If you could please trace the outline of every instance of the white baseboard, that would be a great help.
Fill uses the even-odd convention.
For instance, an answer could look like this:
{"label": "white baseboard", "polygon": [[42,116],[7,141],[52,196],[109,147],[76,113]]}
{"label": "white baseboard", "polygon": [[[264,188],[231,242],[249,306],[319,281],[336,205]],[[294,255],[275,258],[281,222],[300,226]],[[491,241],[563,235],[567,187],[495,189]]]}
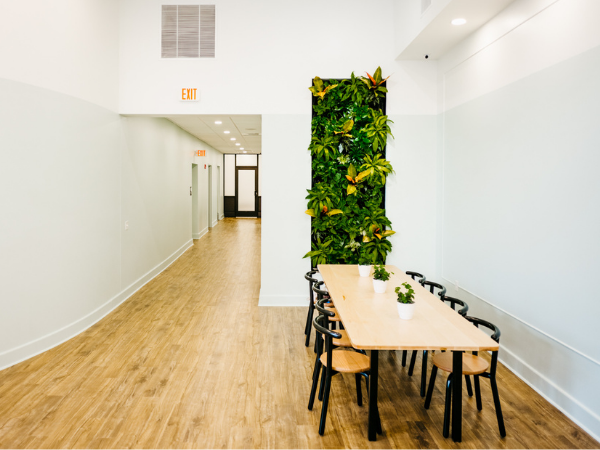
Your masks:
{"label": "white baseboard", "polygon": [[[600,417],[595,413],[563,389],[520,358],[504,346],[502,352],[502,357],[499,357],[499,361],[545,399],[563,413],[600,443],[599,430],[600,432]],[[548,396],[546,392],[552,393]]]}
{"label": "white baseboard", "polygon": [[208,232],[208,227],[206,227],[198,233],[193,233],[192,238],[195,240],[199,239],[203,236]]}
{"label": "white baseboard", "polygon": [[224,214],[220,214],[219,217],[219,219],[217,220],[221,220],[225,217]]}
{"label": "white baseboard", "polygon": [[215,227],[219,222],[218,218],[217,220],[214,221],[212,225],[212,227]]}
{"label": "white baseboard", "polygon": [[[567,416],[595,439],[600,441],[600,391],[592,389],[600,377],[600,366],[596,360],[569,346],[467,290],[461,288],[457,290],[451,281],[442,276],[442,283],[448,287],[448,295],[462,299],[469,304],[469,315],[483,318],[497,325],[502,331],[500,346],[499,360],[510,370],[544,398]],[[562,369],[568,367],[568,372]]]}
{"label": "white baseboard", "polygon": [[308,307],[309,303],[309,297],[302,295],[264,295],[261,293],[259,297],[259,301],[258,306],[266,306],[270,307],[274,306],[281,307]]}
{"label": "white baseboard", "polygon": [[63,343],[76,336],[96,323],[120,305],[146,284],[167,268],[183,254],[187,250],[193,246],[193,241],[190,240],[159,264],[105,303],[85,316],[60,329],[27,343],[8,350],[0,354],[0,370],[2,370],[46,351]]}

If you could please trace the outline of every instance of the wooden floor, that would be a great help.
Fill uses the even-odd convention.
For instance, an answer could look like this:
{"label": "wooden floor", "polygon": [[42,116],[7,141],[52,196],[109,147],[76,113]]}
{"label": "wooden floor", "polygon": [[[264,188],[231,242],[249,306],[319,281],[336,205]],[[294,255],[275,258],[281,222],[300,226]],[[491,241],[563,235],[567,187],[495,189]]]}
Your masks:
{"label": "wooden floor", "polygon": [[342,448],[595,448],[600,445],[501,365],[498,374],[508,437],[500,440],[488,382],[482,380],[483,412],[477,412],[473,398],[464,401],[463,443],[457,444],[442,437],[443,382],[439,376],[430,411],[425,411],[419,392],[419,368],[411,379],[400,365],[400,352],[383,352],[380,356],[380,411],[384,433],[374,444],[367,440],[367,408],[355,405],[354,376],[335,376],[333,381],[329,414],[325,437],[317,435],[320,402],[311,413],[307,407],[314,356],[311,348],[303,347],[305,308],[258,308],[260,277],[260,219],[225,219],[169,268],[96,325],[62,345],[36,357],[0,372],[0,446],[4,448],[240,448]]}

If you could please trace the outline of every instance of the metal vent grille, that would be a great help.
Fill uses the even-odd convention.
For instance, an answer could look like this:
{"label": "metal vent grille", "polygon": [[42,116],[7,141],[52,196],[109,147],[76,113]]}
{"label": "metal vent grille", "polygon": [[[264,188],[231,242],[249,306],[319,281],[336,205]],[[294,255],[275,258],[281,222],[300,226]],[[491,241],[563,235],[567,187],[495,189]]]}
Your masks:
{"label": "metal vent grille", "polygon": [[161,58],[197,58],[202,57],[215,58],[215,5],[162,5],[161,44]]}

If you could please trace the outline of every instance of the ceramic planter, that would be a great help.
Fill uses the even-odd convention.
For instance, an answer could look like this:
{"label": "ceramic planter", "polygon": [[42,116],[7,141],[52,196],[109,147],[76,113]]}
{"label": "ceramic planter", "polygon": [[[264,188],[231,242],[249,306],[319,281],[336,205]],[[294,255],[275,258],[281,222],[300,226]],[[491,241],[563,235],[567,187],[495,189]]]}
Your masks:
{"label": "ceramic planter", "polygon": [[387,281],[373,279],[373,283],[374,291],[377,293],[385,293],[387,285]]}
{"label": "ceramic planter", "polygon": [[372,265],[358,265],[358,270],[361,277],[368,277],[370,274]]}
{"label": "ceramic planter", "polygon": [[398,313],[400,318],[405,320],[409,320],[413,318],[415,307],[415,303],[401,303],[397,302]]}

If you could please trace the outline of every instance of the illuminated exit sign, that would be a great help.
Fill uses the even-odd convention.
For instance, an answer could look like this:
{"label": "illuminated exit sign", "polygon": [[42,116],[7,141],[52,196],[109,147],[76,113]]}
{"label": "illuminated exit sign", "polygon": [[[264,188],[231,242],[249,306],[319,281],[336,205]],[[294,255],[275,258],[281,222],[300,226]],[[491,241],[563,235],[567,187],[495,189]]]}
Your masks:
{"label": "illuminated exit sign", "polygon": [[196,152],[196,156],[200,157],[204,157],[205,156],[205,152],[207,151],[204,150],[197,150]]}
{"label": "illuminated exit sign", "polygon": [[192,102],[196,102],[198,101],[197,88],[183,88],[182,87],[180,96],[181,95],[180,99],[181,101]]}

